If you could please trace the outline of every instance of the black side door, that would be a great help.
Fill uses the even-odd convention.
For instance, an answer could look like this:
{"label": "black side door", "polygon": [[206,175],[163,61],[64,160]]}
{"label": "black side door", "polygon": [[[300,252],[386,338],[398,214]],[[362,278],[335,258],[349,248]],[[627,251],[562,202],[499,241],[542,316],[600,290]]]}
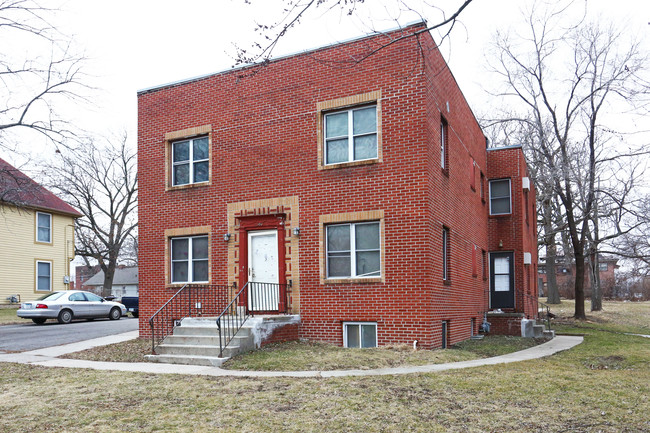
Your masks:
{"label": "black side door", "polygon": [[514,291],[514,256],[513,252],[494,252],[490,254],[490,305],[491,309],[515,308]]}

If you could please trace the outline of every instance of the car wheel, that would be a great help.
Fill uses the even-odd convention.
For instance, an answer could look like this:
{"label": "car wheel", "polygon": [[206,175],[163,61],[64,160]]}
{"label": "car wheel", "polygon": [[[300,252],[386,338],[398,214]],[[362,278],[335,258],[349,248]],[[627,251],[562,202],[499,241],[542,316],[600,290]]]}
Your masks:
{"label": "car wheel", "polygon": [[109,319],[112,320],[119,320],[121,317],[121,312],[119,308],[116,307],[110,310]]}
{"label": "car wheel", "polygon": [[32,318],[32,320],[35,324],[40,325],[44,324],[45,323],[47,319],[43,318]]}
{"label": "car wheel", "polygon": [[137,311],[135,311],[131,313],[132,315],[132,317],[137,318],[139,317],[139,312]]}
{"label": "car wheel", "polygon": [[62,310],[59,314],[57,319],[59,323],[63,324],[67,324],[71,322],[73,317],[73,315],[71,311],[66,309],[67,310]]}

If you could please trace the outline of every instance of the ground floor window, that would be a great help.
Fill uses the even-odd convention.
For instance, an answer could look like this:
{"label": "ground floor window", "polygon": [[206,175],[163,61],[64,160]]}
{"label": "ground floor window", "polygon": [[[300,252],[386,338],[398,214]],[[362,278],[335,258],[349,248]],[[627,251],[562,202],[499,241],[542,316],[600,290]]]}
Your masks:
{"label": "ground floor window", "polygon": [[208,282],[208,236],[194,236],[190,237],[180,237],[171,239],[171,283],[198,282]]}
{"label": "ground floor window", "polygon": [[52,291],[52,263],[47,261],[36,261],[36,271],[37,275],[36,282],[36,291]]}
{"label": "ground floor window", "polygon": [[377,220],[373,222],[334,224],[326,226],[327,250],[327,278],[339,278],[380,277],[380,224]]}
{"label": "ground floor window", "polygon": [[377,347],[377,325],[373,322],[345,322],[343,325],[344,347],[353,348],[370,348]]}

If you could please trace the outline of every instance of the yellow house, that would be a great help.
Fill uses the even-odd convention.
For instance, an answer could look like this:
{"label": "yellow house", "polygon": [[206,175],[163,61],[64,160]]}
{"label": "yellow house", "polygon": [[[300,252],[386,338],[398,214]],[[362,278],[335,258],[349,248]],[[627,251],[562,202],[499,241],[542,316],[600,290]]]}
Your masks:
{"label": "yellow house", "polygon": [[62,200],[5,161],[0,158],[0,304],[34,300],[49,292],[59,290],[68,290],[70,280],[70,263],[74,256],[74,228],[75,220],[82,215]]}

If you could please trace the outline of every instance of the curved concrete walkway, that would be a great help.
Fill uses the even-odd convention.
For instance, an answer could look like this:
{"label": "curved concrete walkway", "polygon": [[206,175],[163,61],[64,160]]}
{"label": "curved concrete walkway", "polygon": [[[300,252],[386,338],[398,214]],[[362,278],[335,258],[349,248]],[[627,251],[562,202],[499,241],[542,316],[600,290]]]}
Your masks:
{"label": "curved concrete walkway", "polygon": [[49,367],[83,368],[112,371],[141,372],[159,374],[178,374],[239,377],[324,377],[363,376],[390,375],[434,372],[516,362],[546,357],[571,348],[583,342],[583,336],[558,336],[546,343],[521,351],[495,357],[451,363],[364,370],[302,371],[254,371],[226,370],[222,368],[172,364],[107,362],[57,358],[58,356],[91,348],[130,340],[138,337],[138,330],[127,333],[59,346],[18,353],[0,354],[0,362],[10,362]]}

